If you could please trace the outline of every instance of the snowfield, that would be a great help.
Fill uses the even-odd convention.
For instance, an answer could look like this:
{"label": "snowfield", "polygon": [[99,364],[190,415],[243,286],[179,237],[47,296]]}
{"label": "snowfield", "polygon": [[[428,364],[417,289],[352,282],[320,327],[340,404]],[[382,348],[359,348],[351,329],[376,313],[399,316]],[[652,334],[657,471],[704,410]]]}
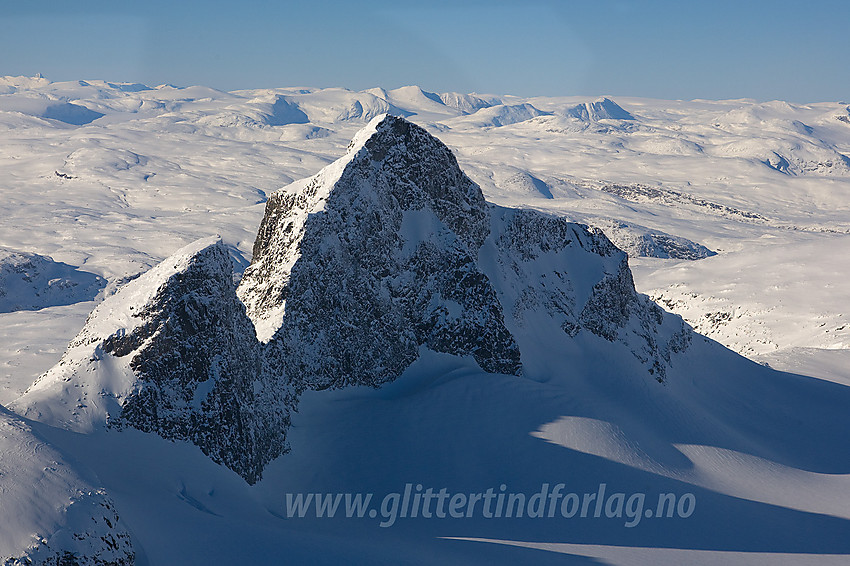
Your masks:
{"label": "snowfield", "polygon": [[[0,563],[52,563],[72,553],[84,564],[229,564],[238,562],[312,564],[846,564],[850,556],[850,240],[850,104],[561,97],[553,98],[427,92],[413,85],[396,89],[289,88],[223,92],[211,88],[1,77],[0,90]],[[498,238],[481,239],[475,265],[492,283],[522,356],[523,372],[486,373],[471,354],[438,353],[420,342],[400,376],[381,387],[305,388],[286,437],[288,451],[270,462],[254,485],[210,458],[209,441],[101,426],[119,400],[138,391],[129,357],[115,372],[102,366],[98,341],[132,334],[142,321],[129,307],[149,305],[186,266],[159,264],[184,246],[181,263],[221,236],[215,252],[233,264],[235,285],[250,263],[267,202],[306,191],[311,179],[329,191],[385,113],[412,121],[446,144],[492,206],[487,226],[496,232],[521,223],[521,214],[500,207],[532,209],[588,225],[629,254],[628,269],[608,278],[581,251],[526,251],[537,242],[510,241],[512,260],[501,258]],[[630,527],[621,511],[595,517],[403,518],[382,529],[381,498],[410,484],[468,494],[494,488],[532,495],[562,482],[567,493],[644,493],[650,512],[659,493],[692,494],[697,506],[689,517],[645,517]],[[286,494],[373,493],[375,517],[292,517]],[[635,288],[700,334],[676,335],[677,318],[666,314],[658,338],[646,329],[651,303],[640,302],[615,337],[599,314],[618,311],[605,298],[618,295],[633,274]],[[419,242],[457,247],[472,222],[446,232],[431,212],[405,211],[398,235],[408,256]],[[263,303],[249,294],[268,285],[249,267],[239,292],[263,344],[281,328],[286,304]],[[299,231],[332,200],[323,192],[292,221]],[[351,210],[375,211],[371,194],[354,180]],[[572,324],[557,317],[590,301],[598,308]],[[187,393],[185,415],[199,412],[200,387]],[[440,304],[449,323],[467,306],[447,300]],[[336,258],[326,236],[315,252]],[[303,250],[286,256],[285,279]],[[654,360],[665,367],[663,378],[647,371]],[[256,416],[247,400],[238,415]],[[275,398],[254,387],[256,399]]]}

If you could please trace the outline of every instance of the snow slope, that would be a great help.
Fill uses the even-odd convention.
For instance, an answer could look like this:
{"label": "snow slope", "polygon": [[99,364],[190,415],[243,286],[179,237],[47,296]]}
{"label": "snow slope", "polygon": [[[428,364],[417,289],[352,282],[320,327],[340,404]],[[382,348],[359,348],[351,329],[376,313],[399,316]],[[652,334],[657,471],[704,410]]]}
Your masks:
{"label": "snow slope", "polygon": [[[469,360],[426,352],[392,385],[379,389],[364,387],[305,394],[291,433],[292,452],[272,463],[253,488],[188,445],[167,443],[132,431],[73,435],[54,429],[45,430],[51,441],[88,462],[105,485],[151,563],[228,563],[234,561],[290,561],[300,564],[386,564],[479,563],[592,564],[591,558],[624,565],[644,564],[647,556],[661,564],[717,564],[719,558],[731,563],[839,564],[848,556],[848,462],[846,456],[846,387],[768,370],[710,343],[694,344],[664,387],[649,377],[635,379],[638,363],[622,355],[602,369],[593,360],[608,347],[596,337],[571,350],[570,370],[551,375],[547,382],[483,373]],[[565,492],[596,493],[603,482],[610,493],[645,493],[651,508],[659,493],[694,494],[697,508],[690,518],[643,518],[636,526],[626,528],[627,517],[482,518],[480,512],[471,518],[400,518],[390,527],[379,527],[389,516],[350,518],[287,517],[287,493],[374,493],[376,512],[386,494],[403,491],[406,483],[456,492],[479,493],[489,488],[533,495],[545,484],[565,483]],[[525,548],[485,547],[456,539],[481,538],[524,547],[553,546],[556,554]]]}
{"label": "snow slope", "polygon": [[83,478],[62,454],[50,445],[19,418],[0,406],[0,506],[3,516],[3,525],[0,529],[0,559],[5,564],[53,564],[74,563],[82,565],[106,564],[127,565],[134,564],[135,554],[130,535],[115,508],[115,504],[103,489],[95,487]]}

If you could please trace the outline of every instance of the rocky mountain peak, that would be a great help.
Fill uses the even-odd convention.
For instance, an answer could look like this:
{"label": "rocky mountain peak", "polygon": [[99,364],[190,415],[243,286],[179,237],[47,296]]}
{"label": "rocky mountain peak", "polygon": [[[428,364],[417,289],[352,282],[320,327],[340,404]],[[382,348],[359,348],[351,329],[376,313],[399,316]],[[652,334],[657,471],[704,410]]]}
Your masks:
{"label": "rocky mountain peak", "polygon": [[288,387],[265,357],[242,304],[236,298],[228,249],[216,238],[208,238],[185,247],[102,302],[94,311],[59,363],[46,373],[14,404],[19,414],[55,425],[86,433],[102,427],[120,428],[131,427],[167,438],[191,441],[215,461],[226,465],[253,483],[260,477],[262,466],[285,450],[284,434],[293,400]]}
{"label": "rocky mountain peak", "polygon": [[567,340],[583,329],[608,341],[624,341],[657,379],[664,379],[664,362],[669,359],[663,337],[656,339],[663,316],[635,293],[625,256],[599,232],[533,210],[514,211],[487,204],[479,187],[461,171],[451,150],[423,129],[399,117],[377,117],[353,139],[347,155],[309,179],[287,186],[271,196],[256,240],[254,261],[244,274],[238,293],[256,327],[258,337],[278,351],[289,378],[305,387],[322,388],[358,384],[378,385],[394,379],[417,358],[421,346],[440,352],[473,357],[485,371],[521,375],[524,358],[522,343],[531,323],[522,322],[529,304],[554,321]]}
{"label": "rocky mountain peak", "polygon": [[479,188],[462,173],[451,150],[421,128],[398,117],[381,116],[372,121],[352,142],[347,155],[306,181],[295,183],[270,196],[256,242],[254,262],[246,271],[238,290],[261,340],[274,342],[282,351],[288,376],[313,388],[361,383],[375,385],[394,379],[417,357],[420,345],[445,353],[473,356],[488,372],[519,373],[519,352],[504,324],[494,288],[476,266],[477,253],[489,233],[488,207]]}

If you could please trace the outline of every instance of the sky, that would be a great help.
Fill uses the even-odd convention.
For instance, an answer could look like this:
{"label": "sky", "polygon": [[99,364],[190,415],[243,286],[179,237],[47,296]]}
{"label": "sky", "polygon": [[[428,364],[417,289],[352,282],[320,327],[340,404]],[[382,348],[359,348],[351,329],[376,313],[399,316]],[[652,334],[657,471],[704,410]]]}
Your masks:
{"label": "sky", "polygon": [[743,98],[805,102],[850,100],[850,37],[846,2],[829,0],[715,1],[535,0],[522,1],[486,0],[369,1],[315,0],[304,2],[157,0],[132,2],[89,0],[62,2],[32,0],[27,2],[0,1],[0,75],[34,75],[39,73],[51,80],[99,79],[185,86],[197,83],[225,90],[286,86],[343,87],[358,90],[378,86],[388,88],[416,84],[431,92],[472,92],[526,96],[607,95],[689,100]]}

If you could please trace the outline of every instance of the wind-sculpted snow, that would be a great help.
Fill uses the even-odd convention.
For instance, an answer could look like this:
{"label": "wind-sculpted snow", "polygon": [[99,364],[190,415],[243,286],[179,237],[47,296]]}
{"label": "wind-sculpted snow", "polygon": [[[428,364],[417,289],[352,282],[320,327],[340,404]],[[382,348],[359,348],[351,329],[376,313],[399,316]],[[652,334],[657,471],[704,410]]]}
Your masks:
{"label": "wind-sculpted snow", "polygon": [[110,497],[102,490],[83,480],[58,451],[50,446],[19,418],[9,413],[0,405],[0,511],[2,518],[0,529],[0,564],[7,566],[41,565],[130,566],[135,563],[135,554],[129,534],[120,518]]}
{"label": "wind-sculpted snow", "polygon": [[34,310],[57,305],[66,305],[94,299],[98,292],[106,285],[106,281],[98,275],[78,270],[71,266],[37,254],[16,252],[0,248],[0,313],[22,310]]}
{"label": "wind-sculpted snow", "polygon": [[105,115],[81,105],[46,97],[17,97],[0,95],[0,112],[13,112],[44,119],[54,120],[70,125],[80,126],[90,123]]}
{"label": "wind-sculpted snow", "polygon": [[25,416],[86,433],[103,426],[118,428],[131,427],[170,439],[187,440],[197,445],[209,458],[234,470],[252,484],[260,478],[264,465],[286,450],[285,433],[294,396],[274,365],[274,357],[265,357],[233,286],[231,261],[226,246],[209,238],[184,248],[147,273],[128,284],[97,307],[60,362],[36,382],[15,404]]}

